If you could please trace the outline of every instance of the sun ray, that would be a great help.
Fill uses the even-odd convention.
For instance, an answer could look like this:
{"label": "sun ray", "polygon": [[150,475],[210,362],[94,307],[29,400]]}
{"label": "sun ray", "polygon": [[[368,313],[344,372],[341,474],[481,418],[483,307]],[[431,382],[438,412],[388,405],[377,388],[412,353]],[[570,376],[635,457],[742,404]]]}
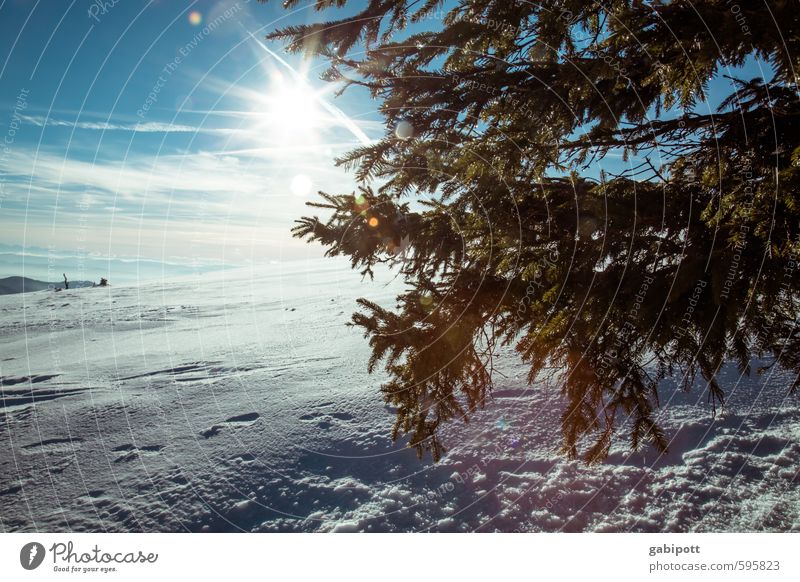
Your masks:
{"label": "sun ray", "polygon": [[[305,72],[299,72],[293,66],[280,56],[266,46],[263,42],[250,32],[246,31],[249,36],[256,44],[260,48],[269,55],[286,70],[294,83],[303,90],[308,87],[308,98],[313,102],[315,106],[328,112],[333,118],[337,122],[345,128],[364,145],[372,144],[374,140],[370,139],[362,129],[340,109],[329,102],[323,97],[325,91],[317,92],[313,91],[307,84]],[[292,97],[291,93],[287,96]]]}

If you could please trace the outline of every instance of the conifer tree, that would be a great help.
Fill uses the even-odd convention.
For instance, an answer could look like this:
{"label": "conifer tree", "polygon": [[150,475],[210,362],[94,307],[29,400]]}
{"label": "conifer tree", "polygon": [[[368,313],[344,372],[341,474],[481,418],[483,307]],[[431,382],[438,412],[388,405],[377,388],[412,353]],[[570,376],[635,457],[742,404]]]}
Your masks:
{"label": "conifer tree", "polygon": [[[655,420],[661,379],[677,377],[685,389],[706,390],[711,408],[724,404],[726,387],[717,380],[722,364],[732,360],[748,375],[753,357],[761,357],[792,373],[788,392],[795,392],[800,365],[798,301],[800,106],[794,68],[800,66],[800,13],[790,1],[665,0],[459,0],[453,4],[430,0],[319,0],[320,23],[282,28],[270,35],[296,52],[329,60],[325,80],[367,88],[385,116],[386,133],[380,141],[351,151],[338,162],[353,171],[361,186],[356,193],[328,194],[313,204],[327,214],[299,219],[294,235],[326,245],[328,255],[345,255],[367,275],[379,263],[395,264],[409,286],[393,311],[362,299],[352,322],[363,328],[372,349],[370,370],[383,365],[390,376],[381,391],[398,412],[393,437],[408,435],[410,445],[439,459],[444,450],[438,429],[452,419],[465,419],[490,399],[495,349],[513,345],[528,367],[530,383],[556,372],[565,397],[562,424],[564,453],[593,463],[604,459],[618,427],[624,426],[633,449],[648,443],[664,452],[669,442]],[[761,81],[744,77],[741,67],[753,57],[768,63]],[[709,108],[709,85],[728,77],[731,93]],[[351,16],[325,21],[329,9],[348,6]],[[624,164],[608,163],[620,154]],[[401,245],[405,261],[396,260]]]}

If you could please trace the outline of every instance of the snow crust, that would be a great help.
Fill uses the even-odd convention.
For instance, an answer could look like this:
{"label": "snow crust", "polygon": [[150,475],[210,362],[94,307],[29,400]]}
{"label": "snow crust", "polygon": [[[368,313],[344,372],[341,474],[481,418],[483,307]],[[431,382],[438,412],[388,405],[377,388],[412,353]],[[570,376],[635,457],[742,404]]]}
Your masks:
{"label": "snow crust", "polygon": [[560,398],[557,385],[524,386],[525,372],[511,354],[500,354],[501,371],[491,404],[467,424],[451,425],[445,433],[449,452],[439,464],[418,461],[414,452],[389,439],[393,416],[379,396],[380,375],[367,375],[368,347],[359,330],[345,325],[360,295],[391,305],[400,283],[363,281],[343,264],[328,260],[126,286],[0,296],[0,531],[608,531],[800,531],[800,490],[797,479],[800,456],[800,413],[796,398],[785,395],[791,376],[776,366],[762,376],[742,377],[733,366],[722,372],[729,403],[714,419],[702,388],[686,395],[665,384],[659,418],[671,438],[670,454],[657,458],[650,449],[631,454],[620,438],[607,462],[591,468],[558,455]]}

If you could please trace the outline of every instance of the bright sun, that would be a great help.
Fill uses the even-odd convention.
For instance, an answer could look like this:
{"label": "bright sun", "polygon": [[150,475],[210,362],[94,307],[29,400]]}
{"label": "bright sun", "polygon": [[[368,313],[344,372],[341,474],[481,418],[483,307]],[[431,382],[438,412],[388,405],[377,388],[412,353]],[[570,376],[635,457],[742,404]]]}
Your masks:
{"label": "bright sun", "polygon": [[288,138],[294,136],[307,138],[316,130],[321,129],[324,116],[317,97],[312,89],[301,82],[288,81],[281,77],[275,77],[268,93],[264,96],[262,105],[263,117],[263,124],[266,130],[275,132],[281,136]]}

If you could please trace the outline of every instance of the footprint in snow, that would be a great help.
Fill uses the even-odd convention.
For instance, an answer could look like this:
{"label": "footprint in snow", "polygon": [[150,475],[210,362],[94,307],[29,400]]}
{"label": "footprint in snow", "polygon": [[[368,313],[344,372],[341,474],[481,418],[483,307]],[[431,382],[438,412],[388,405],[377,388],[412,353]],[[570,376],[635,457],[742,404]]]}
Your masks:
{"label": "footprint in snow", "polygon": [[253,425],[260,416],[258,413],[252,412],[228,418],[228,419],[223,422],[214,425],[207,429],[200,432],[200,435],[207,439],[220,433],[223,428],[233,428]]}
{"label": "footprint in snow", "polygon": [[82,439],[78,438],[54,438],[50,439],[45,439],[27,444],[21,447],[22,449],[31,450],[29,449],[47,452],[57,452],[64,451],[68,452],[82,442]]}
{"label": "footprint in snow", "polygon": [[237,463],[242,463],[247,464],[255,462],[257,458],[254,454],[250,453],[242,453],[244,454],[237,455],[231,458],[230,460]]}
{"label": "footprint in snow", "polygon": [[300,420],[304,422],[316,422],[317,426],[318,427],[324,430],[330,429],[335,424],[339,424],[335,421],[350,421],[355,418],[349,413],[335,412],[327,414],[320,412],[312,412],[299,417]]}
{"label": "footprint in snow", "polygon": [[120,453],[114,461],[116,463],[132,461],[144,455],[153,455],[158,453],[164,449],[164,445],[148,445],[137,447],[131,444],[125,444],[112,448],[112,452]]}

